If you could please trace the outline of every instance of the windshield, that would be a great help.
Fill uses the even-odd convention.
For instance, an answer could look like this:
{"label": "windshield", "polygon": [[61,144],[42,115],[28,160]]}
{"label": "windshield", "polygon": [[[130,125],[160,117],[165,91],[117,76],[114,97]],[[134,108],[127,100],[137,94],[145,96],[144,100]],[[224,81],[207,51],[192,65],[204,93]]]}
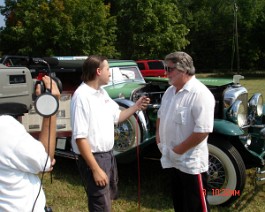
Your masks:
{"label": "windshield", "polygon": [[110,71],[111,75],[109,79],[109,84],[115,84],[123,82],[139,81],[145,83],[144,79],[139,70],[138,67],[134,66],[129,66],[131,67],[114,67],[110,68]]}

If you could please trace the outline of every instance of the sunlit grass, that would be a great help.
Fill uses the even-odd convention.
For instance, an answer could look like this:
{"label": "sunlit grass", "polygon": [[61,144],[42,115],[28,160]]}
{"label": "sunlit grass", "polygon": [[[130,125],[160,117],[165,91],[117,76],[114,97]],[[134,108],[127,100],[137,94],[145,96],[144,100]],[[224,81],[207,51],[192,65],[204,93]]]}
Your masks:
{"label": "sunlit grass", "polygon": [[[254,73],[248,72],[243,73],[240,75],[244,76],[244,79],[240,80],[240,84],[246,87],[248,91],[250,98],[255,92],[259,92],[263,94],[265,100],[265,71],[262,72],[252,72]],[[198,77],[216,77],[232,79],[233,78],[233,74],[227,73],[228,74],[216,73],[201,73],[196,75]]]}
{"label": "sunlit grass", "polygon": [[[134,212],[138,211],[149,212],[173,212],[170,196],[170,185],[167,179],[167,173],[163,170],[161,168],[159,161],[142,160],[140,166],[140,185],[138,179],[138,168],[136,164],[119,164],[119,199],[114,201],[112,206],[113,212]],[[87,211],[87,198],[74,161],[66,159],[58,159],[53,175],[51,184],[49,173],[45,175],[44,186],[47,198],[47,205],[51,206],[53,210],[57,212],[76,211],[80,212]],[[222,207],[218,206],[212,207],[212,211],[217,212],[237,211],[254,212],[265,211],[265,206],[264,202],[265,196],[265,184],[255,185],[254,183],[255,173],[253,169],[247,171],[247,180],[245,189],[238,200],[232,205],[228,207]]]}

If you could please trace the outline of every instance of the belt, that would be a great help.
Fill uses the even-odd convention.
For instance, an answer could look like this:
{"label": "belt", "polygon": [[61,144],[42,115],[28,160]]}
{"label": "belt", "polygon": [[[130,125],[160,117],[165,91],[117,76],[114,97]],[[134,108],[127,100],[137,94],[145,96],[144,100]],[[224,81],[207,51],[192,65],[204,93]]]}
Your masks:
{"label": "belt", "polygon": [[113,150],[109,150],[111,151],[101,152],[95,152],[91,153],[94,155],[103,154],[108,154],[113,152]]}

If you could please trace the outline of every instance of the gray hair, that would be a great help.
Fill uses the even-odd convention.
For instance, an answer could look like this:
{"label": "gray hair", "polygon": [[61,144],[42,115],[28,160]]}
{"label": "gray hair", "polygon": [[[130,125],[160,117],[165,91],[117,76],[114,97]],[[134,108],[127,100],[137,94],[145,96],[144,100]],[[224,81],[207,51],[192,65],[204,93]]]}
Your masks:
{"label": "gray hair", "polygon": [[174,63],[176,68],[179,70],[184,72],[188,74],[189,75],[194,75],[195,73],[195,68],[193,64],[193,60],[191,56],[184,52],[175,52],[168,54],[165,58],[165,62],[170,61]]}

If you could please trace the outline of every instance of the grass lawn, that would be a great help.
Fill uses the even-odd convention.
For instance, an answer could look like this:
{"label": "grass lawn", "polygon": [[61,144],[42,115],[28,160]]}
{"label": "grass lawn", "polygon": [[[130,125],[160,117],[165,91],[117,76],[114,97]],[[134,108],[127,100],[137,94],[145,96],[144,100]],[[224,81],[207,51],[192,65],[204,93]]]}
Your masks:
{"label": "grass lawn", "polygon": [[[149,212],[173,212],[170,196],[170,185],[167,179],[167,173],[161,169],[160,162],[152,160],[142,160],[140,166],[140,181],[138,181],[138,168],[137,164],[119,164],[119,199],[113,202],[113,212],[134,212],[138,211]],[[87,211],[86,199],[86,195],[81,182],[75,161],[67,159],[58,158],[56,165],[51,178],[51,174],[45,174],[44,179],[44,187],[47,199],[47,205],[51,206],[54,212],[83,212]],[[254,183],[255,169],[247,170],[247,180],[245,189],[238,200],[232,205],[228,207],[212,207],[213,212],[241,211],[244,212],[258,212],[265,211],[265,206],[264,202],[265,196],[265,183],[257,185]]]}
{"label": "grass lawn", "polygon": [[[119,199],[113,202],[113,212],[134,212],[138,211],[147,212],[157,212],[161,211],[166,212],[173,212],[170,196],[170,185],[167,179],[167,173],[161,169],[160,162],[153,160],[143,160],[140,164],[140,181],[139,179],[137,163],[131,164],[119,164]],[[80,212],[87,211],[86,195],[81,182],[75,161],[68,159],[57,158],[57,162],[51,177],[51,174],[45,174],[43,185],[47,199],[47,205],[52,207],[54,212]],[[233,205],[225,207],[217,206],[211,208],[213,212],[241,211],[244,212],[258,212],[265,211],[265,183],[261,183],[257,185],[254,183],[255,175],[255,169],[247,170],[247,180],[244,191]],[[258,77],[247,76],[240,82],[249,90],[249,97],[255,92],[260,92],[263,94],[265,102],[265,75]]]}

